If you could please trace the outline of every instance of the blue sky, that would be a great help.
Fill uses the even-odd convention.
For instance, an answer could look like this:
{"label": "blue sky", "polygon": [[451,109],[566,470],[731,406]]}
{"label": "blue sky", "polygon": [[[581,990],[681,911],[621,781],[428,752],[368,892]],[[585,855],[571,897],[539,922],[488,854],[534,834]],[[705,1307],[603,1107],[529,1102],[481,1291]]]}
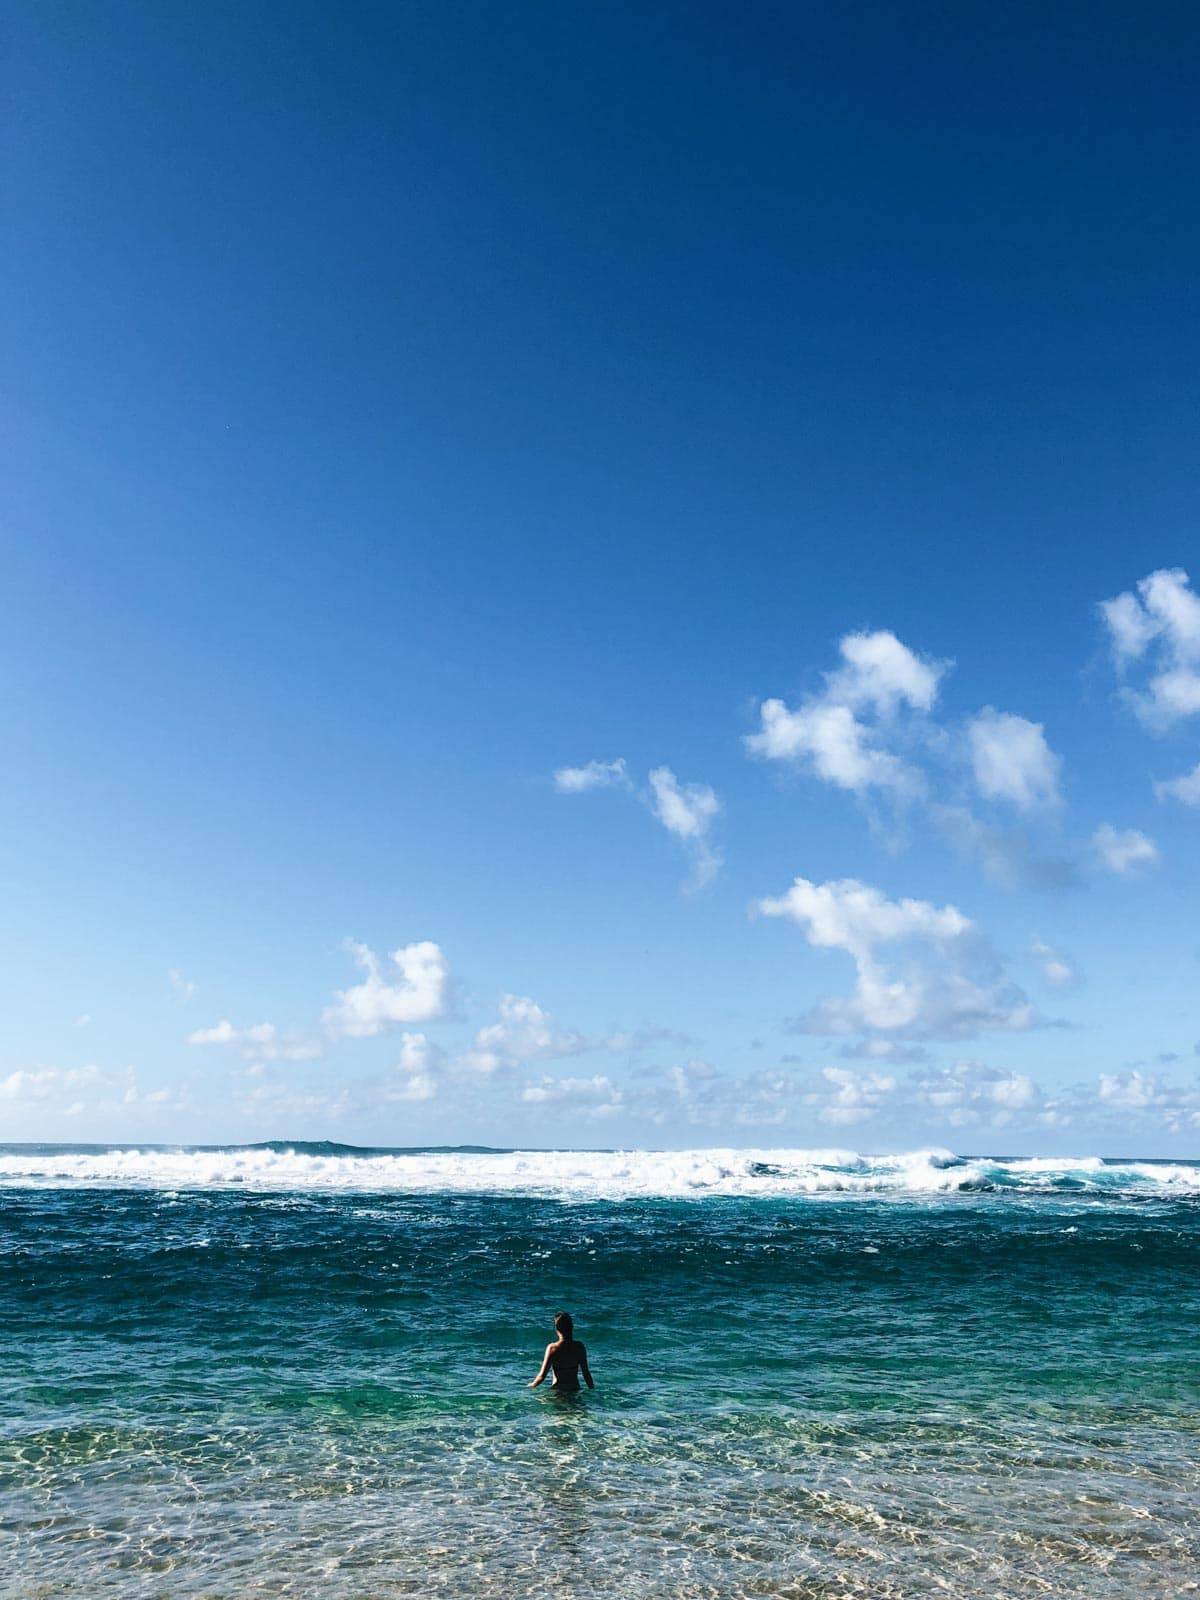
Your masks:
{"label": "blue sky", "polygon": [[97,7],[47,3],[13,19],[7,94],[2,674],[0,1138],[825,1145],[1194,1154],[1200,1144],[1198,887],[1200,719],[1197,569],[1195,15],[1183,7],[838,8],[365,6]]}

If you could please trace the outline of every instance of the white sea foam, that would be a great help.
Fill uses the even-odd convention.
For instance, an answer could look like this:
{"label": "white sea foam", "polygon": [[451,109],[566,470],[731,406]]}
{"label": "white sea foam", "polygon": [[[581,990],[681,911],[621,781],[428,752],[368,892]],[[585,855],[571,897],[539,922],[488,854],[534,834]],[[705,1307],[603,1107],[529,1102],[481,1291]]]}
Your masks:
{"label": "white sea foam", "polygon": [[100,1150],[0,1149],[0,1187],[134,1187],[168,1192],[238,1188],[255,1191],[542,1194],[596,1198],[671,1198],[713,1196],[923,1195],[1004,1192],[1029,1194],[1080,1191],[1114,1194],[1200,1195],[1200,1162],[1105,1161],[1099,1158],[963,1158],[941,1148],[872,1157],[841,1149],[702,1149],[682,1151],[523,1151],[331,1152],[301,1145],[218,1149],[115,1148]]}

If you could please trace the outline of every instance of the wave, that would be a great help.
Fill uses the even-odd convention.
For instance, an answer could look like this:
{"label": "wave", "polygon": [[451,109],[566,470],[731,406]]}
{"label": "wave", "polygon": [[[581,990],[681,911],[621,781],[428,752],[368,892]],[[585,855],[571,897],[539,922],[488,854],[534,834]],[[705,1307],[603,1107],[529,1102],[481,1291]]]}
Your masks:
{"label": "wave", "polygon": [[700,1149],[680,1151],[532,1151],[471,1148],[388,1151],[322,1143],[271,1142],[254,1146],[165,1148],[12,1146],[0,1148],[0,1188],[131,1188],[155,1190],[243,1189],[249,1191],[439,1193],[531,1195],[594,1199],[715,1197],[1012,1195],[1200,1196],[1200,1163],[1098,1158],[964,1157],[942,1149],[925,1149],[898,1155],[865,1155],[839,1149]]}

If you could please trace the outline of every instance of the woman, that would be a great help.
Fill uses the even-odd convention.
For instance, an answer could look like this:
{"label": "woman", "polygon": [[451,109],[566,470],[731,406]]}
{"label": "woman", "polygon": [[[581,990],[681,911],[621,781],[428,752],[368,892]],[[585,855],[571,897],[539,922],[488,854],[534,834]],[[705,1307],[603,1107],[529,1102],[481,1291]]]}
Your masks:
{"label": "woman", "polygon": [[552,1386],[557,1391],[566,1392],[579,1391],[579,1375],[581,1371],[589,1390],[595,1387],[588,1363],[586,1350],[583,1344],[574,1338],[572,1317],[567,1312],[559,1312],[553,1320],[558,1339],[547,1346],[540,1371],[528,1386],[535,1389],[544,1381],[548,1373],[552,1373]]}

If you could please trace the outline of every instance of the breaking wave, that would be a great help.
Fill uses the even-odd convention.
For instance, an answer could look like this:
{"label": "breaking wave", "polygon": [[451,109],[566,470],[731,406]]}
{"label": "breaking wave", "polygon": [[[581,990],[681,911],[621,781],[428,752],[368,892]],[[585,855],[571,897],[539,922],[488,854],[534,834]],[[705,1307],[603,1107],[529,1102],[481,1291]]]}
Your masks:
{"label": "breaking wave", "polygon": [[1200,1163],[1090,1157],[1074,1158],[963,1157],[943,1149],[925,1149],[898,1155],[864,1155],[841,1149],[702,1149],[679,1151],[609,1151],[453,1149],[371,1150],[329,1143],[275,1142],[253,1146],[172,1148],[0,1146],[0,1187],[46,1188],[115,1187],[166,1190],[242,1189],[254,1191],[524,1194],[603,1199],[639,1198],[837,1196],[917,1196],[984,1194],[1180,1197],[1200,1194]]}

